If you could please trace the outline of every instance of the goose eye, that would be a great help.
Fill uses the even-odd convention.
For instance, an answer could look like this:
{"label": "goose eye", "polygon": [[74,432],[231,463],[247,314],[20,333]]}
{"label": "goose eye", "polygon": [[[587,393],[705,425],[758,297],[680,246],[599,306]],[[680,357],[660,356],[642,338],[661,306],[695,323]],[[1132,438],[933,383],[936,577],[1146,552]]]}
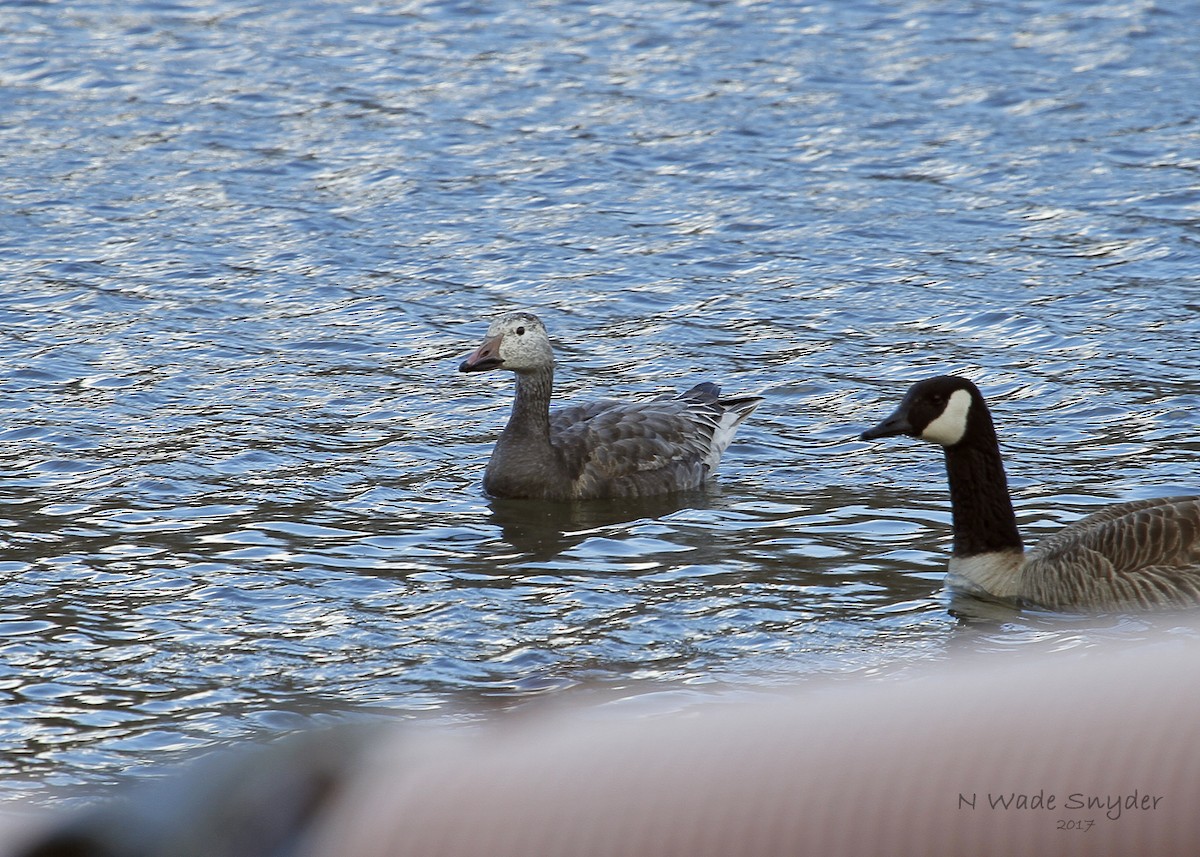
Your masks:
{"label": "goose eye", "polygon": [[522,335],[526,332],[524,326],[518,326],[515,331],[517,335]]}

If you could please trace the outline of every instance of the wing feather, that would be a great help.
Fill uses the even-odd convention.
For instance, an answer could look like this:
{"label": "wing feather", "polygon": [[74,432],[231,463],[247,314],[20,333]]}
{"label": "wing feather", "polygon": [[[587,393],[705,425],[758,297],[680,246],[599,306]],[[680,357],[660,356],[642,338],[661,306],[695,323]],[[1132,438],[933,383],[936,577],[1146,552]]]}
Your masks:
{"label": "wing feather", "polygon": [[1084,606],[1105,604],[1116,607],[1156,607],[1200,604],[1200,497],[1176,497],[1132,501],[1104,508],[1040,542],[1030,553],[1024,567],[1024,592],[1031,600],[1048,607]]}
{"label": "wing feather", "polygon": [[695,395],[696,388],[681,395],[636,402],[601,400],[554,411],[551,415],[551,438],[567,465],[578,496],[632,496],[698,487],[708,474],[710,449],[724,410],[714,395]]}

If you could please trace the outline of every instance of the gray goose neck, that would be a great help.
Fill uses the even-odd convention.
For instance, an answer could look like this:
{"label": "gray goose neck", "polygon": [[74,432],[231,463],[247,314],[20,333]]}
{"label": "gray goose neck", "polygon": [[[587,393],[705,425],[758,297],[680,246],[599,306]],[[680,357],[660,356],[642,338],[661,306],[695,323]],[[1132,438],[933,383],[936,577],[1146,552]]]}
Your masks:
{"label": "gray goose neck", "polygon": [[963,557],[1002,551],[1023,551],[1023,545],[1018,529],[995,432],[989,420],[974,435],[953,446],[945,447],[945,459],[951,499],[954,535],[953,555]]}
{"label": "gray goose neck", "polygon": [[553,369],[549,367],[544,369],[516,372],[516,392],[510,419],[505,431],[532,435],[549,441],[550,433],[549,408],[553,382]]}

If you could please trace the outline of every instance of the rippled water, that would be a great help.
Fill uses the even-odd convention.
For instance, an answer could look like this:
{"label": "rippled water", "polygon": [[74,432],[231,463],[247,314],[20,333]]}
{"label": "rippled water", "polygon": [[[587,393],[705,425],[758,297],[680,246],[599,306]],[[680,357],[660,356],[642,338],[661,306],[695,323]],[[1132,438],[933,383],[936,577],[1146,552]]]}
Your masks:
{"label": "rippled water", "polygon": [[[613,3],[19,3],[0,6],[0,513],[0,789],[10,798],[90,791],[203,747],[320,721],[385,711],[462,718],[545,695],[656,698],[667,707],[710,693],[751,691],[830,673],[893,673],[958,649],[1067,648],[1146,632],[1145,618],[1013,616],[993,625],[957,622],[941,592],[950,516],[939,454],[908,442],[862,444],[856,434],[890,410],[910,381],[935,372],[968,372],[993,399],[1022,526],[1034,538],[1108,500],[1196,490],[1200,347],[1198,100],[1200,46],[1187,2]],[[511,399],[510,379],[454,371],[499,310],[533,308],[556,336],[559,398],[658,392],[708,378],[767,398],[732,446],[712,491],[631,506],[488,503],[477,483]]]}

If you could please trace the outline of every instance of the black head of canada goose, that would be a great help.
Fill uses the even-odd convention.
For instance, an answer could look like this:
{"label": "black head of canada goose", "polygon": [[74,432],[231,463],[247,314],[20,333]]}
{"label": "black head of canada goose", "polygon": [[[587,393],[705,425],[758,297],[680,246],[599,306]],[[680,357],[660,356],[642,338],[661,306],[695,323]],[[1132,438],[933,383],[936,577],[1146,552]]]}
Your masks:
{"label": "black head of canada goose", "polygon": [[1178,497],[1132,501],[1109,506],[1070,525],[1042,541],[1025,554],[1008,491],[995,428],[983,396],[972,382],[958,376],[939,376],[915,383],[890,417],[861,435],[866,440],[906,434],[943,446],[951,498],[954,538],[947,584],[952,588],[985,597],[1059,610],[1110,610],[1194,606],[1200,604],[1200,497]]}
{"label": "black head of canada goose", "polygon": [[511,415],[494,448],[483,478],[484,491],[495,497],[565,500],[644,496],[699,488],[716,467],[740,424],[762,401],[760,397],[720,398],[718,385],[703,382],[680,394],[641,401],[603,399],[550,411],[554,358],[547,330],[537,317],[525,311],[505,314],[491,323],[483,343],[458,368],[465,373],[505,368],[516,376],[516,393]]}

